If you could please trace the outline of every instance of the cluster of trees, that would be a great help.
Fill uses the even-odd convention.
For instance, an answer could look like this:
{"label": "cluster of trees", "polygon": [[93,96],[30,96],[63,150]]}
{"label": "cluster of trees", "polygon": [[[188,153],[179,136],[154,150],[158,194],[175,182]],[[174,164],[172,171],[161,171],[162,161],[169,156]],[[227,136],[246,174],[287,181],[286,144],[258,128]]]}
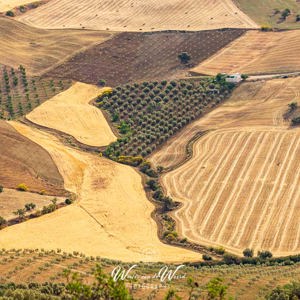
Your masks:
{"label": "cluster of trees", "polygon": [[60,80],[61,81],[48,80],[44,79],[44,80],[28,78],[25,68],[21,64],[17,70],[4,67],[0,71],[0,118],[5,119],[11,119],[26,114],[41,103],[44,100],[54,96],[58,92],[64,89],[64,82]]}
{"label": "cluster of trees", "polygon": [[186,125],[203,114],[207,108],[210,108],[221,102],[230,92],[231,87],[227,83],[222,81],[218,82],[211,78],[197,81],[189,81],[185,80],[177,81],[146,82],[140,83],[128,84],[116,87],[112,93],[100,96],[97,100],[99,107],[109,112],[112,121],[119,130],[121,134],[120,138],[106,149],[105,155],[112,158],[116,158],[122,155],[127,156],[136,156],[140,155],[144,157],[148,155],[152,152],[160,145]]}
{"label": "cluster of trees", "polygon": [[265,299],[268,300],[295,300],[300,299],[300,283],[298,282],[292,282],[292,283],[282,286],[277,287],[268,295],[267,295]]}

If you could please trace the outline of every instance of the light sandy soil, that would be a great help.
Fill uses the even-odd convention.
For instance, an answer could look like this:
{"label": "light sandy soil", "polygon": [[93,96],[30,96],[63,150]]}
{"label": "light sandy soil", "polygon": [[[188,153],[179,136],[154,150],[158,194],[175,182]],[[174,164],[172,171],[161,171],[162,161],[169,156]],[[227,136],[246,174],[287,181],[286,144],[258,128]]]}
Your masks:
{"label": "light sandy soil", "polygon": [[5,12],[19,6],[27,4],[34,2],[34,0],[0,0],[0,12]]}
{"label": "light sandy soil", "polygon": [[52,203],[51,200],[56,197],[58,203],[64,202],[66,198],[50,196],[42,195],[35,193],[26,192],[22,192],[10,189],[5,189],[0,195],[0,216],[8,220],[17,217],[13,213],[15,210],[24,208],[25,204],[29,203],[33,203],[36,205],[36,209],[33,211],[42,209],[43,207]]}
{"label": "light sandy soil", "polygon": [[29,75],[38,75],[60,64],[74,55],[94,45],[99,44],[112,36],[110,33],[94,31],[72,30],[44,30],[31,27],[11,19],[0,17],[0,64],[6,65],[17,68],[22,64]]}
{"label": "light sandy soil", "polygon": [[220,73],[235,73],[256,74],[285,73],[299,71],[300,69],[300,62],[298,56],[300,49],[300,30],[292,30],[294,31],[274,32],[248,31],[245,35],[237,39],[214,55],[191,70],[191,71],[202,74],[214,75]]}
{"label": "light sandy soil", "polygon": [[20,16],[18,20],[30,25],[43,28],[88,28],[101,30],[126,31],[148,31],[169,30],[173,29],[182,30],[198,30],[222,28],[257,28],[257,24],[236,7],[234,3],[230,0],[167,0],[161,1],[153,0],[143,1],[115,0],[111,1],[105,0],[88,0],[79,2],[74,0],[52,0],[51,2],[27,13]]}
{"label": "light sandy soil", "polygon": [[[248,82],[237,88],[230,100],[203,118],[189,126],[178,137],[153,156],[152,160],[157,164],[171,166],[184,158],[185,146],[195,133],[202,130],[212,130],[193,144],[193,156],[189,161],[163,176],[162,182],[169,196],[184,203],[183,207],[174,214],[179,232],[194,242],[212,245],[220,245],[239,255],[247,246],[256,250],[268,249],[278,256],[299,253],[300,247],[300,225],[298,221],[300,217],[300,192],[299,188],[300,180],[300,129],[288,129],[289,124],[281,117],[287,109],[287,104],[293,101],[300,101],[300,77],[288,79],[278,79],[265,82]],[[173,158],[168,157],[168,152]]]}
{"label": "light sandy soil", "polygon": [[65,181],[65,188],[77,194],[79,199],[75,204],[58,210],[53,213],[5,229],[0,232],[0,247],[11,248],[38,248],[53,249],[60,248],[66,252],[79,251],[89,255],[97,255],[112,259],[119,259],[125,261],[155,261],[176,262],[201,260],[201,254],[165,245],[160,242],[157,235],[157,225],[150,216],[154,208],[147,198],[142,184],[140,175],[131,167],[119,164],[100,157],[69,148],[60,143],[54,136],[15,122],[10,123],[20,132],[45,148],[54,159]]}
{"label": "light sandy soil", "polygon": [[106,146],[117,139],[113,133],[110,127],[102,113],[101,110],[89,104],[89,102],[104,92],[112,89],[109,88],[99,88],[95,86],[77,82],[67,90],[57,95],[51,99],[45,102],[26,116],[27,119],[37,124],[69,134],[82,143],[92,146]]}

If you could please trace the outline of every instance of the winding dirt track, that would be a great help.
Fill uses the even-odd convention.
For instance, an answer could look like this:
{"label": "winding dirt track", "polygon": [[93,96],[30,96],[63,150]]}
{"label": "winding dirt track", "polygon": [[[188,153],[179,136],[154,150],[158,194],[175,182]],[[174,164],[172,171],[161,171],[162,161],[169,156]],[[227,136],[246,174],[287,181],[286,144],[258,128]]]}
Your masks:
{"label": "winding dirt track", "polygon": [[227,46],[222,49],[214,55],[198,65],[190,71],[203,74],[213,75],[224,72],[229,74],[238,72],[248,74],[270,74],[294,72],[300,70],[300,64],[298,56],[300,49],[300,30],[292,30],[294,31],[274,32],[248,31],[245,35],[237,39]]}
{"label": "winding dirt track", "polygon": [[95,86],[77,82],[67,90],[59,94],[45,102],[30,113],[26,117],[31,122],[69,134],[82,143],[91,146],[106,146],[117,139],[111,129],[101,111],[97,108],[89,104],[89,102],[106,91],[111,89],[109,88],[99,88]]}
{"label": "winding dirt track", "polygon": [[117,0],[110,1],[106,0],[88,0],[79,2],[74,0],[52,0],[51,2],[18,17],[18,20],[30,25],[43,28],[85,28],[102,30],[125,31],[148,31],[171,30],[199,30],[223,28],[257,28],[257,24],[245,14],[237,8],[235,4],[230,0],[169,0],[159,1],[155,0],[141,1]]}
{"label": "winding dirt track", "polygon": [[233,252],[239,254],[248,246],[256,250],[269,249],[277,256],[299,253],[300,247],[300,189],[300,129],[288,129],[288,123],[283,120],[282,116],[291,101],[300,101],[300,77],[288,79],[278,79],[265,82],[251,82],[243,84],[235,91],[230,100],[208,115],[192,124],[152,157],[152,162],[169,168],[184,159],[186,143],[199,131],[211,130],[193,145],[193,157],[184,164],[163,176],[162,183],[169,196],[184,204],[180,210],[174,213],[179,232],[194,242],[210,245],[221,245]]}
{"label": "winding dirt track", "polygon": [[103,158],[66,147],[53,136],[19,123],[11,122],[14,127],[22,134],[45,148],[50,154],[57,166],[64,179],[66,189],[78,194],[78,201],[73,205],[60,209],[53,213],[5,229],[0,232],[0,247],[11,248],[38,248],[53,249],[60,248],[67,252],[80,251],[88,255],[99,256],[126,261],[155,261],[176,262],[201,260],[201,254],[165,245],[160,242],[157,235],[157,225],[150,216],[154,208],[147,198],[139,175],[133,168],[113,162]]}

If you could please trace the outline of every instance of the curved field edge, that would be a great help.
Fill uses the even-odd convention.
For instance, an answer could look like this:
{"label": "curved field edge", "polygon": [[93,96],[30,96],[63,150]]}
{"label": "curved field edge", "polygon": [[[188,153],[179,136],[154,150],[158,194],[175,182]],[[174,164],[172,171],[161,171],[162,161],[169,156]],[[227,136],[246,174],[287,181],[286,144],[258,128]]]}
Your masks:
{"label": "curved field edge", "polygon": [[118,164],[103,158],[66,147],[50,135],[17,123],[13,123],[14,127],[47,149],[57,164],[65,180],[65,188],[77,194],[79,200],[72,205],[58,210],[51,214],[14,226],[4,229],[0,232],[1,240],[1,247],[20,248],[38,248],[42,247],[46,249],[60,248],[67,252],[78,251],[91,255],[99,255],[104,257],[126,261],[164,261],[169,262],[200,261],[202,256],[198,253],[162,244],[157,235],[157,226],[151,216],[154,206],[148,201],[142,184],[140,175],[130,167]]}
{"label": "curved field edge", "polygon": [[95,86],[77,82],[68,89],[45,102],[30,113],[26,115],[26,119],[41,126],[65,133],[73,137],[81,144],[94,147],[103,147],[113,142],[117,139],[110,127],[103,114],[99,109],[90,104],[95,98],[100,96],[105,93],[110,92],[111,88],[99,88]]}
{"label": "curved field edge", "polygon": [[[98,1],[94,0],[90,0],[80,3],[74,1],[62,0],[54,0],[45,5],[18,17],[19,20],[27,24],[42,28],[84,28],[102,30],[125,31],[129,32],[136,31],[187,30],[202,30],[224,28],[257,28],[257,24],[245,14],[230,0],[219,0],[215,1],[203,0],[198,1],[192,0],[183,1],[181,0],[165,1],[162,3],[152,0],[145,2],[132,3],[129,1],[114,0],[109,3],[104,0]],[[118,8],[117,14],[115,9],[116,5]]]}

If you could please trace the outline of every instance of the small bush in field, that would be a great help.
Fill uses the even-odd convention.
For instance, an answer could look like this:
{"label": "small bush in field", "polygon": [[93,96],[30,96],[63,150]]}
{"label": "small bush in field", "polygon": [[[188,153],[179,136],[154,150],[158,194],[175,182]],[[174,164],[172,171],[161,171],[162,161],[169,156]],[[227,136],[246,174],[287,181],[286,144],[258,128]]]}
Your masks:
{"label": "small bush in field", "polygon": [[17,188],[18,191],[28,191],[28,188],[26,184],[22,183],[18,185]]}

